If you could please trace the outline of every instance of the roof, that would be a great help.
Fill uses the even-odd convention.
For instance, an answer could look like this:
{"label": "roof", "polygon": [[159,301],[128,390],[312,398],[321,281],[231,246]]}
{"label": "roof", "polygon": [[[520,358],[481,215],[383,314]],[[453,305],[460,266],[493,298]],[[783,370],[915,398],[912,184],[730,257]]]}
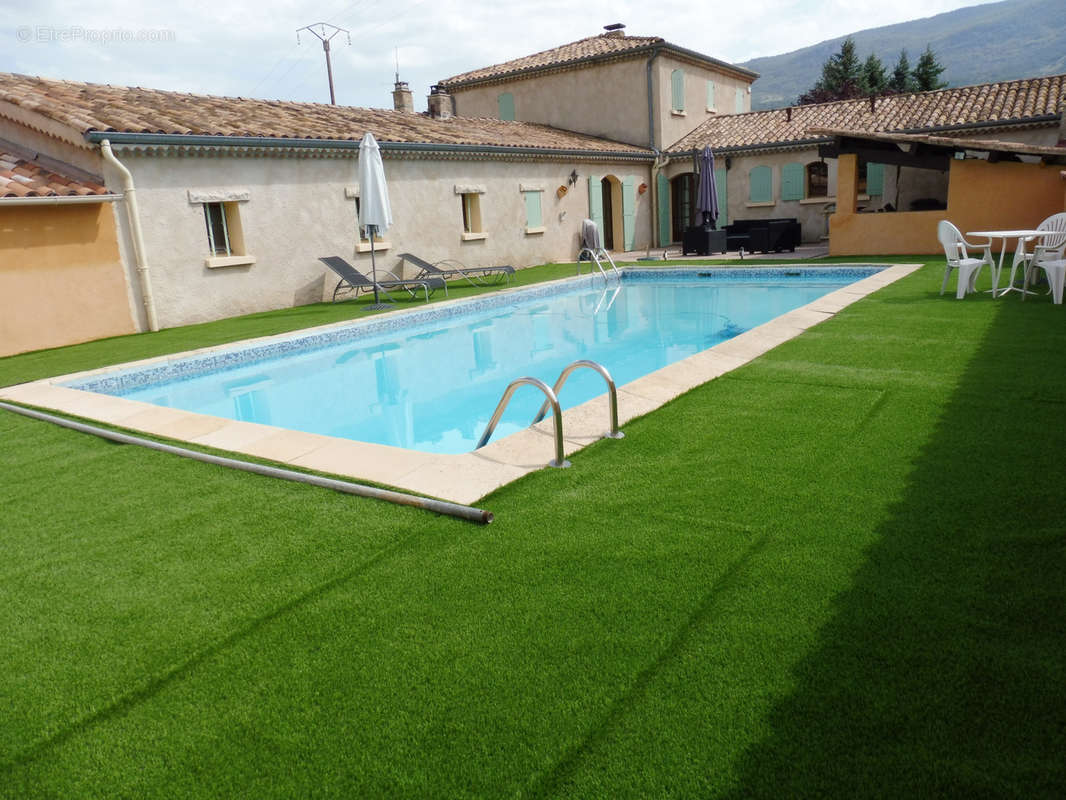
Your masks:
{"label": "roof", "polygon": [[1062,163],[1066,160],[1066,147],[1036,145],[1028,143],[915,134],[889,133],[875,133],[835,129],[812,129],[814,134],[834,137],[863,140],[900,145],[919,144],[959,151],[983,151],[1000,154],[1039,156],[1051,162]]}
{"label": "roof", "polygon": [[494,65],[466,72],[440,81],[439,85],[450,90],[473,84],[534,72],[570,66],[585,62],[603,60],[618,57],[635,56],[658,47],[705,62],[753,79],[759,77],[757,73],[669,43],[660,37],[625,36],[620,32],[610,32],[589,37],[530,55]]}
{"label": "roof", "polygon": [[107,189],[102,185],[86,179],[69,177],[24,156],[5,145],[0,145],[0,198],[25,197],[55,197],[109,195]]}
{"label": "roof", "polygon": [[810,142],[817,138],[810,131],[817,128],[873,132],[897,131],[908,132],[982,128],[1050,121],[1058,118],[1066,95],[1066,74],[930,91],[833,102],[710,118],[666,150],[673,153],[688,152],[710,146],[715,149],[752,149]]}
{"label": "roof", "polygon": [[0,73],[0,117],[3,113],[3,101],[63,125],[82,135],[94,132],[182,136],[245,137],[300,140],[359,141],[369,129],[381,143],[419,143],[434,145],[579,151],[651,157],[649,149],[537,124],[473,118],[436,119],[424,114],[333,105],[201,95],[132,87],[114,86]]}

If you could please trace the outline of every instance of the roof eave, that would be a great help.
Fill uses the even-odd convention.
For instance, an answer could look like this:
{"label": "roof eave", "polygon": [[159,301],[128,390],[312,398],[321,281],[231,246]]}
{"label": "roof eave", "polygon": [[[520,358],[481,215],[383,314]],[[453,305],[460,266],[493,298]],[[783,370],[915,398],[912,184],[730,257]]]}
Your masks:
{"label": "roof eave", "polygon": [[[344,139],[317,139],[278,137],[172,134],[107,131],[93,131],[85,132],[85,138],[96,145],[105,139],[114,144],[157,146],[268,148],[349,150],[358,151],[360,140]],[[379,141],[380,150],[397,152],[456,153],[507,155],[505,154],[605,158],[624,160],[654,160],[652,151],[617,151],[571,148],[544,148],[520,146],[444,143]]]}

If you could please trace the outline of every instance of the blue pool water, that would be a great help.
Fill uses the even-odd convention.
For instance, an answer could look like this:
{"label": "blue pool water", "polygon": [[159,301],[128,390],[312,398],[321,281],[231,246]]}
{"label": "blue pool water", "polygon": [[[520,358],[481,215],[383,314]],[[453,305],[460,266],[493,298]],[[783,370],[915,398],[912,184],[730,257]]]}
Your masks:
{"label": "blue pool water", "polygon": [[[473,449],[508,383],[519,376],[536,376],[551,386],[565,366],[581,358],[603,363],[619,386],[712,346],[879,270],[852,267],[743,270],[636,270],[605,286],[602,277],[576,279],[565,284],[497,295],[401,315],[401,319],[353,325],[326,333],[290,336],[278,343],[254,346],[81,380],[71,386],[199,413],[435,453],[463,453]],[[492,437],[497,439],[529,426],[544,397],[534,387],[521,387]],[[590,370],[577,370],[560,392],[560,404],[568,409],[605,392],[604,380]]]}

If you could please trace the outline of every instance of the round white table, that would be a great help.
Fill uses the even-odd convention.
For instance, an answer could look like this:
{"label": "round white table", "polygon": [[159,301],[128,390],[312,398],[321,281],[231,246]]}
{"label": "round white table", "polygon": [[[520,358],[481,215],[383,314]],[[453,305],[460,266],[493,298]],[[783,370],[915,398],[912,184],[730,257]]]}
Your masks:
{"label": "round white table", "polygon": [[[1011,230],[967,231],[967,236],[988,238],[990,244],[995,239],[1000,239],[1002,243],[997,264],[993,266],[993,287],[991,291],[994,298],[1012,291],[1024,292],[1023,288],[1014,285],[1016,271],[1019,265],[1026,260],[1025,242],[1033,238],[1045,236],[1055,232],[1046,231],[1018,229]],[[1003,265],[1005,250],[1009,239],[1018,239],[1007,287],[999,292],[999,281]]]}

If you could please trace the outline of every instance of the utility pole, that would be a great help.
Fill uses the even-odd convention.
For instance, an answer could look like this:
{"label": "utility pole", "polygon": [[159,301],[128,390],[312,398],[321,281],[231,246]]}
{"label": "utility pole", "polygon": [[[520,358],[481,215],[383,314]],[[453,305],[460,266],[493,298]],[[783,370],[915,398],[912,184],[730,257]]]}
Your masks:
{"label": "utility pole", "polygon": [[350,31],[328,23],[320,22],[297,29],[297,40],[300,44],[300,31],[308,31],[320,40],[325,54],[330,95],[330,103],[336,105],[330,54],[330,40],[343,31],[347,36],[348,44],[351,46]]}

